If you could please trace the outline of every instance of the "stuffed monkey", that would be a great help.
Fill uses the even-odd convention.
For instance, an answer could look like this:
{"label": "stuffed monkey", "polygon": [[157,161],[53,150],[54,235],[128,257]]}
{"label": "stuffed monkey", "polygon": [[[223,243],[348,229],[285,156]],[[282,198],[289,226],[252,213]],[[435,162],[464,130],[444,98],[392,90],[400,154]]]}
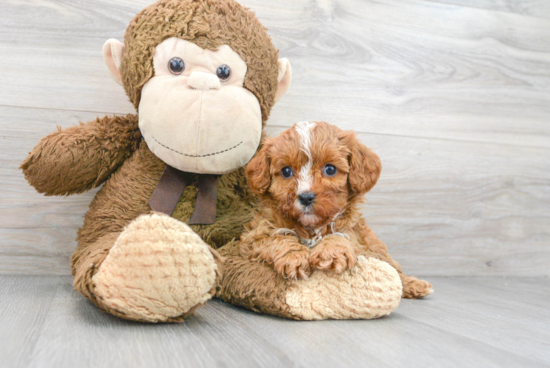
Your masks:
{"label": "stuffed monkey", "polygon": [[[71,259],[74,288],[103,310],[121,318],[147,322],[179,322],[213,296],[259,311],[296,319],[351,318],[372,318],[390,313],[400,302],[401,284],[395,270],[385,262],[370,258],[357,266],[355,272],[340,276],[324,274],[297,283],[275,276],[266,264],[250,263],[239,254],[236,241],[257,208],[257,201],[247,186],[243,167],[257,151],[262,139],[262,130],[273,106],[287,91],[291,78],[290,63],[280,58],[265,29],[252,12],[232,0],[160,0],[137,14],[127,28],[123,43],[110,39],[103,46],[104,59],[114,79],[122,85],[137,111],[136,115],[108,116],[52,133],[39,143],[21,165],[26,179],[41,193],[48,195],[66,195],[79,193],[104,184],[92,202],[77,237],[78,247]],[[343,294],[360,296],[354,299],[333,293],[340,283]],[[360,289],[356,280],[364,280]]]}

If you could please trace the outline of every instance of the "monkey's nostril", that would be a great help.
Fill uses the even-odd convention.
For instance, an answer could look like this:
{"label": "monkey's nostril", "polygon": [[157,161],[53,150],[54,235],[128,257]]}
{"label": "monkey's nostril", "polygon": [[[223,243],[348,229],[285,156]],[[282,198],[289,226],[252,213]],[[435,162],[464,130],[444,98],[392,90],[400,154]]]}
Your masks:
{"label": "monkey's nostril", "polygon": [[310,192],[305,192],[298,195],[298,199],[301,204],[305,206],[307,206],[311,205],[314,201],[316,196],[314,193]]}

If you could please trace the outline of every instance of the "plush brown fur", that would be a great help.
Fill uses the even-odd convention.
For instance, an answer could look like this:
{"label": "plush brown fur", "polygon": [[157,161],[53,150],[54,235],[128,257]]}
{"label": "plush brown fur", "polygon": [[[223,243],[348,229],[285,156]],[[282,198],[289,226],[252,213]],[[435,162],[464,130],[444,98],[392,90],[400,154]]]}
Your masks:
{"label": "plush brown fur", "polygon": [[285,300],[287,291],[291,284],[289,280],[283,278],[268,265],[264,263],[255,262],[251,262],[248,258],[243,256],[239,250],[238,242],[234,241],[221,248],[220,253],[224,258],[224,272],[221,287],[217,295],[225,301],[258,312],[266,313],[287,318],[295,318],[290,312]]}
{"label": "plush brown fur", "polygon": [[[84,225],[78,232],[78,248],[71,258],[75,289],[103,309],[123,318],[129,318],[119,312],[108,308],[95,297],[92,279],[125,227],[139,216],[151,212],[148,202],[164,170],[167,166],[149,150],[139,131],[137,115],[109,116],[53,133],[42,139],[21,165],[26,178],[38,191],[47,195],[64,195],[82,192],[105,183],[92,202],[84,220]],[[131,22],[125,36],[125,50],[121,71],[124,87],[133,104],[138,108],[142,86],[154,75],[153,58],[155,46],[167,38],[175,36],[193,42],[206,49],[213,49],[226,43],[244,59],[248,67],[244,85],[257,97],[261,107],[264,124],[274,103],[278,73],[278,54],[264,28],[250,11],[234,1],[196,0],[162,0],[141,11]],[[194,225],[190,227],[211,247],[217,248],[240,236],[246,223],[251,220],[256,207],[256,202],[246,183],[243,168],[222,176],[219,180],[216,219],[214,225]],[[185,190],[176,207],[172,217],[187,223],[193,211],[197,192],[192,183]],[[222,267],[220,258],[213,252],[218,265],[218,277],[221,281]],[[169,321],[181,321],[188,313]],[[219,282],[212,290],[212,294],[219,289]]]}
{"label": "plush brown fur", "polygon": [[[117,242],[140,215],[151,213],[148,201],[167,165],[150,151],[139,130],[137,115],[128,115],[124,117],[107,117],[56,132],[44,138],[33,150],[21,166],[27,180],[41,192],[47,195],[63,195],[79,193],[104,183],[91,204],[78,235],[78,248],[71,258],[75,289],[105,311],[122,318],[153,322],[161,320],[169,322],[181,321],[200,305],[168,318],[133,317],[139,314],[126,315],[122,310],[109,307],[93,281],[95,275],[102,275],[101,266],[109,263],[104,261],[118,249]],[[264,125],[274,101],[278,76],[277,53],[264,29],[251,12],[231,0],[161,0],[137,15],[130,25],[125,36],[125,50],[121,70],[124,87],[133,104],[138,107],[143,86],[154,74],[152,59],[156,45],[167,38],[175,36],[195,43],[203,48],[212,49],[226,43],[246,61],[248,69],[244,85],[259,99]],[[302,304],[298,303],[291,307],[300,312],[292,314],[286,298],[293,285],[265,264],[251,261],[240,252],[234,239],[238,238],[258,210],[257,200],[247,185],[243,168],[222,176],[219,181],[216,220],[213,225],[195,225],[191,227],[209,246],[217,267],[215,281],[209,293],[221,297],[225,300],[251,309],[285,317],[300,319],[339,318],[338,314],[327,313],[310,317],[308,313],[302,313]],[[373,275],[372,301],[383,307],[379,312],[369,313],[369,306],[364,307],[367,313],[354,318],[373,318],[387,314],[397,307],[401,290],[396,275],[392,276],[390,271]],[[172,216],[187,224],[193,211],[196,199],[196,189],[192,183],[185,189]],[[374,179],[366,177],[354,184],[358,191]],[[352,309],[356,306],[345,301],[340,304]],[[103,283],[103,291],[117,285],[108,284]],[[382,268],[394,270],[383,262],[379,262]],[[384,256],[366,252],[372,258]],[[221,257],[214,249],[220,247]]]}
{"label": "plush brown fur", "polygon": [[252,92],[257,98],[261,107],[263,122],[265,122],[273,105],[278,79],[278,52],[273,45],[265,27],[258,21],[253,12],[243,7],[234,1],[202,0],[162,0],[146,8],[134,17],[125,34],[125,56],[121,65],[121,73],[124,86],[131,101],[137,109],[140,99],[142,86],[154,75],[153,61],[155,46],[171,36],[190,41],[205,49],[214,50],[224,44],[229,45],[246,63],[248,68],[244,83],[244,87]]}
{"label": "plush brown fur", "polygon": [[[224,258],[224,272],[221,287],[216,295],[225,301],[254,311],[297,320],[312,319],[292,313],[287,302],[288,293],[297,286],[296,282],[283,276],[266,262],[251,262],[248,257],[241,252],[239,242],[235,241],[228,244],[220,249],[220,253]],[[390,257],[382,254],[363,249],[358,251],[357,255],[380,260],[389,263]],[[332,298],[339,297],[335,289]],[[386,304],[383,300],[372,304]],[[346,278],[342,278],[341,282],[346,282]],[[398,295],[402,292],[399,288]],[[378,315],[373,318],[382,316]]]}
{"label": "plush brown fur", "polygon": [[[290,279],[307,278],[314,269],[328,270],[339,274],[354,267],[359,253],[363,251],[379,253],[399,272],[403,285],[403,296],[410,298],[422,297],[433,291],[429,283],[403,274],[398,263],[389,257],[385,246],[366,225],[358,206],[364,201],[364,196],[375,184],[380,176],[381,164],[378,156],[358,141],[353,132],[345,132],[325,122],[317,122],[309,131],[307,141],[299,132],[305,125],[299,123],[276,138],[268,139],[259,153],[249,164],[246,173],[250,187],[256,193],[262,195],[262,211],[251,223],[241,238],[241,253],[252,261],[269,263],[281,276]],[[299,182],[304,180],[304,176],[309,177],[311,182],[308,191],[315,194],[315,200],[309,209],[298,202]],[[338,169],[334,177],[324,174],[323,169],[327,163],[333,165]],[[282,177],[281,170],[286,167],[290,167],[293,173],[289,178]],[[319,243],[310,249],[303,243],[320,238]],[[311,170],[303,173],[302,168],[307,166],[309,161]]]}
{"label": "plush brown fur", "polygon": [[48,195],[66,195],[84,192],[103,183],[139,146],[141,139],[141,134],[138,127],[138,120],[136,115],[108,116],[93,121],[53,133],[39,143],[21,165],[26,179],[41,193]]}

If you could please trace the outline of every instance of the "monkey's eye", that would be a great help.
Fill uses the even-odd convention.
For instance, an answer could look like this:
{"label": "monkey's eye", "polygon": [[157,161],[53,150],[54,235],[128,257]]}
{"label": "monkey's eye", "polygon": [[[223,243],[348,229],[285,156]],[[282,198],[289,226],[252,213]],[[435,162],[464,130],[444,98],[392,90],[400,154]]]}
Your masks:
{"label": "monkey's eye", "polygon": [[218,67],[216,73],[219,79],[220,79],[223,81],[227,80],[230,76],[231,72],[231,70],[229,66],[225,64],[222,65]]}
{"label": "monkey's eye", "polygon": [[335,166],[330,164],[326,164],[323,169],[324,174],[329,177],[331,177],[335,175],[337,171],[336,167]]}
{"label": "monkey's eye", "polygon": [[168,67],[171,73],[177,75],[181,74],[185,69],[185,65],[184,61],[181,58],[177,57],[173,57],[175,58],[170,59],[168,65]]}
{"label": "monkey's eye", "polygon": [[289,178],[293,175],[293,171],[292,170],[288,165],[281,170],[281,175],[285,178]]}

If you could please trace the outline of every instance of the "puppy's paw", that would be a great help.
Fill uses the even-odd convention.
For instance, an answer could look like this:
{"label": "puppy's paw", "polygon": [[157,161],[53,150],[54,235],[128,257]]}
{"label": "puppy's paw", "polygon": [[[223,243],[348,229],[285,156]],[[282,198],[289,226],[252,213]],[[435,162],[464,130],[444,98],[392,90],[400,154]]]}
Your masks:
{"label": "puppy's paw", "polygon": [[273,266],[276,271],[284,277],[288,279],[307,279],[311,273],[311,269],[309,263],[309,253],[306,251],[293,251],[295,252],[290,252],[279,258],[274,261]]}
{"label": "puppy's paw", "polygon": [[433,293],[433,289],[432,285],[428,282],[417,278],[413,276],[408,276],[402,280],[403,282],[403,298],[414,299],[422,298],[432,293]]}
{"label": "puppy's paw", "polygon": [[339,237],[326,238],[326,239],[314,248],[310,255],[309,260],[310,266],[316,269],[327,270],[340,274],[349,269],[352,269],[355,265],[357,261],[357,257],[353,248],[347,239]]}

